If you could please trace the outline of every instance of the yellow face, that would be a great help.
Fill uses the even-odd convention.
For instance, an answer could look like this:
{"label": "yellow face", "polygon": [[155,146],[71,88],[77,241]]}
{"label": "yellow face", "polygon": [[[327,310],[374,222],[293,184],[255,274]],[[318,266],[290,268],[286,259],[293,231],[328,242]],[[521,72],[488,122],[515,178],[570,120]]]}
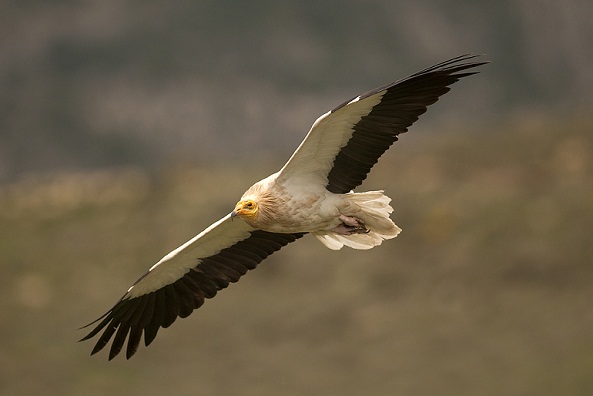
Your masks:
{"label": "yellow face", "polygon": [[249,200],[244,200],[240,201],[236,204],[235,208],[231,214],[231,218],[235,216],[238,216],[246,220],[254,220],[257,216],[258,210],[258,206],[256,202],[252,200],[248,199]]}

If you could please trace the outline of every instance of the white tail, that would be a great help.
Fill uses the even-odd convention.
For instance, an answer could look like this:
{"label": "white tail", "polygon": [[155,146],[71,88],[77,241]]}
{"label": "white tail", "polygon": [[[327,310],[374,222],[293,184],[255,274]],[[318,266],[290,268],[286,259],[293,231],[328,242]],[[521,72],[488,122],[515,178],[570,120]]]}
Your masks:
{"label": "white tail", "polygon": [[401,230],[388,216],[394,211],[389,204],[391,199],[382,193],[384,191],[368,191],[370,192],[356,193],[351,192],[345,195],[346,204],[342,214],[347,216],[354,217],[362,221],[369,232],[349,235],[343,235],[335,232],[319,233],[314,234],[324,245],[333,250],[339,250],[345,245],[355,249],[368,249],[381,244],[384,240],[394,238],[399,234]]}

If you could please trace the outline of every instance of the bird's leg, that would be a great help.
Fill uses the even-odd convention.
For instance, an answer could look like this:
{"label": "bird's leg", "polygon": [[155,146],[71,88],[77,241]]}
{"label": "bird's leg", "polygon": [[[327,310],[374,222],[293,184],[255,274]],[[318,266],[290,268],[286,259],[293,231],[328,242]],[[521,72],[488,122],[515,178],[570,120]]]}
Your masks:
{"label": "bird's leg", "polygon": [[340,214],[339,220],[343,223],[332,229],[333,232],[343,235],[348,235],[364,233],[368,233],[369,231],[365,226],[363,221],[357,218]]}

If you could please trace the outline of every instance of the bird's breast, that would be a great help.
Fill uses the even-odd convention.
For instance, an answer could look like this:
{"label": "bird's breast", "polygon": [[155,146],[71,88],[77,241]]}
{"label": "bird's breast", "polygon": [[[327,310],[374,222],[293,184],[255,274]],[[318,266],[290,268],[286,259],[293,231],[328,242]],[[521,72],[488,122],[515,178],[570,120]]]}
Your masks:
{"label": "bird's breast", "polygon": [[339,211],[340,195],[330,193],[326,191],[312,192],[307,193],[300,191],[292,194],[287,191],[280,195],[273,208],[261,207],[258,220],[257,228],[271,232],[287,233],[304,232],[317,232],[329,230],[339,225]]}

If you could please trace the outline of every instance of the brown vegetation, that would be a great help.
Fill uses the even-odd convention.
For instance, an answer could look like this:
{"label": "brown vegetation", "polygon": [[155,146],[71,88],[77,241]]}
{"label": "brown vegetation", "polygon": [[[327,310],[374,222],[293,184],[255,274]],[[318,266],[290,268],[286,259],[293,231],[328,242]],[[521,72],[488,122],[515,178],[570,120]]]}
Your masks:
{"label": "brown vegetation", "polygon": [[401,138],[362,186],[366,189],[384,188],[393,201],[395,222],[404,229],[402,235],[370,251],[329,251],[310,236],[282,250],[186,319],[161,332],[157,340],[129,361],[120,359],[107,363],[104,355],[88,357],[92,344],[74,342],[84,334],[76,329],[102,313],[156,260],[232,209],[236,199],[253,180],[276,169],[281,164],[231,165],[225,169],[172,169],[154,176],[137,169],[27,176],[0,188],[0,256],[2,260],[0,385],[3,395],[191,394],[372,394],[531,395],[582,394],[593,387],[593,286],[593,246],[590,229],[593,225],[593,145],[590,138],[593,120],[587,118],[574,121],[527,117],[518,122],[495,126],[485,131],[445,131],[428,137],[422,130]]}

